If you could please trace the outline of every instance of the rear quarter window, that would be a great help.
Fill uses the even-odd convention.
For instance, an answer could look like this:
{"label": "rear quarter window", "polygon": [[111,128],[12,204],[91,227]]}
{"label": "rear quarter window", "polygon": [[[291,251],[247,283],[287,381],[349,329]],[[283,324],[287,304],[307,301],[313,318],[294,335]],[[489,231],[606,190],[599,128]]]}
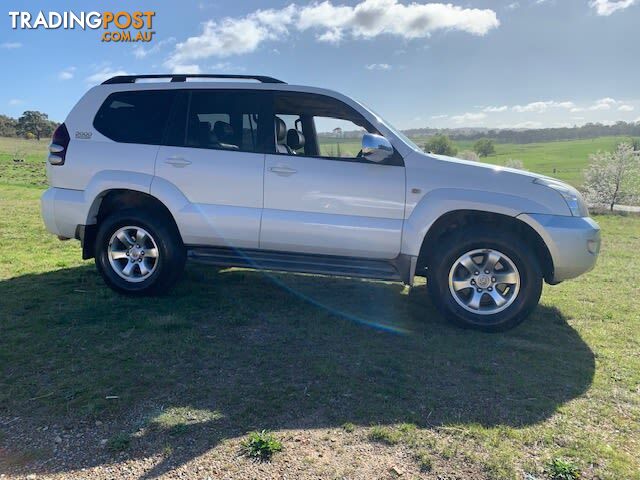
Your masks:
{"label": "rear quarter window", "polygon": [[93,123],[94,128],[103,135],[117,142],[161,145],[165,128],[176,92],[165,90],[148,91],[134,91],[118,92],[110,94],[99,109]]}

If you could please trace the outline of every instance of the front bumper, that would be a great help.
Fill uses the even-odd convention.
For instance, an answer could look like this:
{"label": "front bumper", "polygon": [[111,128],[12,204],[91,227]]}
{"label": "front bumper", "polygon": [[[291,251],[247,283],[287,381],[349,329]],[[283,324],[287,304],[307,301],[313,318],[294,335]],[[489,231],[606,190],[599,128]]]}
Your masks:
{"label": "front bumper", "polygon": [[552,279],[546,279],[552,283],[556,283],[576,277],[591,270],[595,265],[600,249],[601,240],[600,227],[594,220],[588,217],[576,217],[540,214],[522,214],[517,217],[533,227],[544,241],[551,255],[553,266]]}

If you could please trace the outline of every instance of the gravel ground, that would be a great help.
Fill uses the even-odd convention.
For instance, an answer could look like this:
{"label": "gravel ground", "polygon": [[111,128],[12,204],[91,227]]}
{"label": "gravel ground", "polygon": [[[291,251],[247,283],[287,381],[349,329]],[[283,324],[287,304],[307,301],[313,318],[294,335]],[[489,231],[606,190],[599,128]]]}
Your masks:
{"label": "gravel ground", "polygon": [[215,429],[203,428],[192,434],[186,432],[168,440],[166,433],[154,431],[148,427],[141,427],[133,433],[128,448],[120,452],[113,452],[108,446],[108,439],[121,432],[135,427],[135,414],[132,421],[125,423],[95,421],[64,425],[34,425],[27,419],[17,417],[0,419],[2,430],[0,457],[0,479],[38,478],[59,479],[142,479],[146,478],[191,479],[374,479],[415,478],[446,480],[486,478],[473,466],[456,463],[455,468],[442,459],[435,458],[430,472],[422,471],[414,456],[406,447],[372,442],[367,438],[367,428],[358,427],[350,433],[342,429],[306,429],[279,431],[273,433],[282,441],[284,449],[267,462],[254,461],[240,454],[240,442],[244,436],[216,441]]}

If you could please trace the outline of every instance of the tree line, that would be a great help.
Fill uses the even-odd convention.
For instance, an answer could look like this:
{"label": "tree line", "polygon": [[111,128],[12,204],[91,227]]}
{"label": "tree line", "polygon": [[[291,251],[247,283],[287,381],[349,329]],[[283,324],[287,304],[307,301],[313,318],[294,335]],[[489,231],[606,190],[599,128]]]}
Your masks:
{"label": "tree line", "polygon": [[4,115],[0,115],[0,136],[5,137],[20,137],[30,139],[35,139],[39,140],[43,137],[50,137],[59,123],[49,120],[47,114],[39,111],[26,111],[17,119]]}
{"label": "tree line", "polygon": [[403,132],[411,137],[420,136],[429,136],[438,134],[446,135],[453,140],[478,140],[484,138],[488,138],[500,143],[517,143],[521,144],[567,140],[587,139],[605,136],[623,136],[636,137],[640,136],[640,122],[629,122],[619,121],[612,125],[606,125],[599,123],[588,123],[582,126],[554,128],[528,129],[434,129],[428,128],[407,130]]}
{"label": "tree line", "polygon": [[[447,135],[437,134],[428,139],[423,148],[425,152],[427,152],[441,155],[454,156],[458,155],[458,150]],[[477,161],[479,157],[485,157],[495,154],[495,145],[493,140],[488,138],[479,138],[474,144],[471,151],[465,151],[461,152],[460,158]]]}

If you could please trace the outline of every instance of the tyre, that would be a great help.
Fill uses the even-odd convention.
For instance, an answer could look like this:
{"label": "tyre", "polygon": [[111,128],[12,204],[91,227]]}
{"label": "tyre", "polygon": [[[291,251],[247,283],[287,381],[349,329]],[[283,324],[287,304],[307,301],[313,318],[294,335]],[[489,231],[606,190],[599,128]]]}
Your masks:
{"label": "tyre", "polygon": [[482,226],[468,226],[455,231],[442,238],[430,256],[427,273],[427,285],[432,301],[445,317],[459,326],[492,332],[508,330],[522,322],[538,304],[542,289],[542,275],[539,263],[531,247],[525,239],[509,232],[495,231]]}
{"label": "tyre", "polygon": [[134,295],[156,295],[165,293],[176,283],[184,269],[186,258],[186,251],[176,227],[172,223],[161,216],[152,212],[143,210],[124,210],[114,213],[103,220],[97,230],[95,250],[95,260],[97,268],[107,285],[117,292]]}

